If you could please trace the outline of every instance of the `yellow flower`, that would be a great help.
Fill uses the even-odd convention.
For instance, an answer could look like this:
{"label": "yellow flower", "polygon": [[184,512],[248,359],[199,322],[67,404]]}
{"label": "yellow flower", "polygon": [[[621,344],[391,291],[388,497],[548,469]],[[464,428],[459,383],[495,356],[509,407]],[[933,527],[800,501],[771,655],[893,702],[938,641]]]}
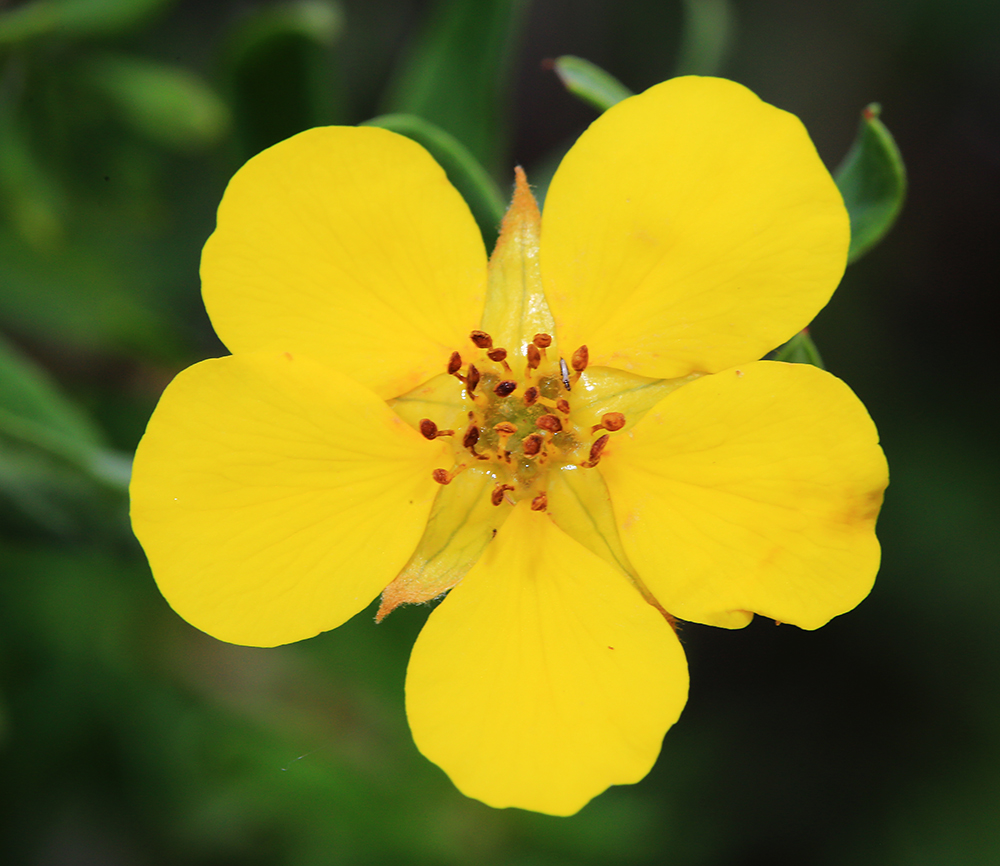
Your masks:
{"label": "yellow flower", "polygon": [[203,294],[213,325],[233,355],[196,364],[168,386],[135,456],[133,524],[165,598],[191,624],[225,641],[265,647],[300,640],[342,624],[383,592],[380,617],[397,605],[449,594],[431,613],[410,657],[406,710],[417,745],[462,791],[491,805],[570,815],[611,784],[633,783],[647,774],[687,698],[687,666],[670,617],[731,628],[745,626],[754,613],[812,630],[855,606],[870,590],[880,558],[873,527],[888,478],[875,427],[847,385],[814,367],[756,360],[805,326],[830,297],[844,270],[850,230],[842,200],[799,121],[728,80],[689,77],[666,82],[609,110],[577,141],[552,180],[542,220],[522,174],[489,267],[476,224],[441,169],[418,144],[377,128],[323,128],[303,133],[252,158],[230,182],[202,260]]}

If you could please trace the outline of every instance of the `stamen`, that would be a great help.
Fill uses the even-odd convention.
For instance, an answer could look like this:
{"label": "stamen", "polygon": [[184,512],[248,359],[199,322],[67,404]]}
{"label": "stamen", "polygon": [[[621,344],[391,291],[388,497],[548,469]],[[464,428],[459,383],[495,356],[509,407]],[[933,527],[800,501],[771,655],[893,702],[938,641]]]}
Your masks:
{"label": "stamen", "polygon": [[597,465],[601,457],[603,451],[607,445],[610,438],[608,433],[600,437],[592,444],[589,455],[589,459],[580,465],[585,468],[591,468]]}
{"label": "stamen", "polygon": [[531,386],[524,393],[524,402],[526,406],[531,406],[537,401],[539,394],[538,388]]}
{"label": "stamen", "polygon": [[527,457],[532,457],[537,455],[541,450],[544,443],[544,439],[542,435],[538,433],[531,433],[522,440],[522,448],[523,454]]}
{"label": "stamen", "polygon": [[563,399],[559,399],[557,402],[556,407],[560,412],[566,415],[570,415],[570,405],[567,400]]}
{"label": "stamen", "polygon": [[466,388],[470,395],[473,393],[481,378],[479,371],[474,365],[470,364],[467,372],[466,381]]}
{"label": "stamen", "polygon": [[510,380],[503,380],[498,383],[494,389],[494,393],[501,397],[506,397],[513,393],[517,386],[517,382]]}
{"label": "stamen", "polygon": [[537,346],[535,346],[533,342],[527,345],[527,364],[529,369],[537,369],[541,361],[541,353]]}
{"label": "stamen", "polygon": [[491,349],[493,345],[491,336],[485,332],[480,330],[473,330],[470,335],[470,338],[477,347],[481,349]]}
{"label": "stamen", "polygon": [[511,491],[515,489],[513,485],[505,484],[498,484],[491,494],[491,504],[498,507],[502,502],[506,491]]}
{"label": "stamen", "polygon": [[581,345],[573,354],[571,360],[571,364],[574,370],[578,373],[584,372],[589,362],[589,351],[587,345]]}
{"label": "stamen", "polygon": [[626,422],[625,416],[621,413],[617,412],[611,412],[602,416],[601,423],[592,426],[591,433],[598,431],[596,430],[604,429],[613,432],[622,429]]}
{"label": "stamen", "polygon": [[501,363],[508,373],[512,371],[506,360],[507,354],[507,349],[498,347],[491,349],[486,353],[489,359],[495,362]]}
{"label": "stamen", "polygon": [[441,436],[447,436],[454,435],[454,430],[438,430],[437,426],[431,419],[422,419],[419,424],[420,433],[428,440],[433,440]]}
{"label": "stamen", "polygon": [[496,424],[493,429],[498,433],[498,453],[509,463],[510,452],[507,448],[507,443],[511,436],[517,432],[517,427],[513,423],[505,421]]}
{"label": "stamen", "polygon": [[531,510],[537,512],[546,510],[547,506],[547,494],[543,491],[536,495],[531,502]]}
{"label": "stamen", "polygon": [[562,424],[560,420],[557,416],[551,414],[547,414],[539,417],[536,421],[536,426],[553,434],[561,432],[562,428]]}
{"label": "stamen", "polygon": [[453,375],[458,372],[462,365],[462,360],[459,352],[455,351],[450,356],[447,368],[447,372],[449,375]]}

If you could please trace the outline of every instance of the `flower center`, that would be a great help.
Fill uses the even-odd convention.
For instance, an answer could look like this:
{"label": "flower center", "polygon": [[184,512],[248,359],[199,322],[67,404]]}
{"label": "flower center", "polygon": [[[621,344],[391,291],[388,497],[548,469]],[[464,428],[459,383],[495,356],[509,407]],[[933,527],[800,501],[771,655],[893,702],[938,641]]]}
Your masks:
{"label": "flower center", "polygon": [[546,482],[549,470],[572,464],[588,469],[597,465],[611,433],[625,426],[625,417],[619,412],[606,413],[599,424],[584,428],[574,422],[571,410],[572,387],[589,364],[587,346],[582,346],[574,352],[569,363],[546,356],[546,350],[553,345],[550,334],[536,333],[525,354],[516,361],[519,370],[510,365],[506,348],[495,347],[489,334],[476,330],[469,336],[480,355],[466,365],[458,351],[452,352],[446,371],[459,380],[469,424],[463,429],[440,430],[432,419],[421,419],[420,432],[429,440],[445,436],[454,437],[455,465],[450,469],[439,468],[432,473],[435,480],[446,485],[459,473],[473,465],[488,469],[497,481],[490,498],[495,506],[506,500],[515,503],[530,496],[532,510],[543,511],[547,507]]}

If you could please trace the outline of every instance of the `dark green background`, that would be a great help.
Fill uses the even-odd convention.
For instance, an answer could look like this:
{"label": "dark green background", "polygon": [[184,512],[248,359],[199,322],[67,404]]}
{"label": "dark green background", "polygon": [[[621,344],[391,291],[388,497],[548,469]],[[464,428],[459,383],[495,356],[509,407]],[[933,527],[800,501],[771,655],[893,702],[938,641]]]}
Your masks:
{"label": "dark green background", "polygon": [[683,3],[582,0],[298,3],[51,0],[56,18],[12,37],[9,17],[35,4],[0,2],[0,332],[91,417],[110,449],[131,453],[162,387],[183,366],[221,351],[199,301],[197,260],[227,178],[254,151],[307,125],[358,122],[391,109],[421,113],[465,141],[506,189],[516,161],[539,183],[595,113],[567,94],[541,60],[570,52],[597,62],[637,91],[681,71],[720,72],[802,118],[831,169],[849,148],[862,106],[878,100],[910,170],[910,198],[886,241],[854,266],[811,330],[830,369],[854,387],[879,425],[893,477],[879,527],[885,562],[874,592],[858,609],[813,634],[759,620],[737,633],[690,625],[682,631],[692,674],[691,699],[651,775],[636,786],[612,789],[570,820],[489,808],[463,797],[412,746],[402,706],[406,657],[426,610],[404,609],[376,628],[368,615],[302,645],[262,651],[217,643],[178,620],[158,594],[127,524],[122,494],[41,451],[0,438],[0,861],[15,864],[678,864],[990,864],[1000,862],[1000,613],[996,353],[992,302],[998,282],[997,192],[1000,184],[1000,5],[982,0],[736,1],[730,50],[708,38],[682,45]]}

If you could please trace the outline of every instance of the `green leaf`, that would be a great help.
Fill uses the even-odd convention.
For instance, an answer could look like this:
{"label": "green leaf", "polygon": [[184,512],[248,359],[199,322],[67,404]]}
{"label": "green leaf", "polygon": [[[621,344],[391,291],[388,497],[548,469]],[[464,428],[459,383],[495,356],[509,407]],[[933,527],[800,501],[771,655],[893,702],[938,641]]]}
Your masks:
{"label": "green leaf", "polygon": [[552,67],[568,91],[601,112],[634,94],[614,77],[599,67],[587,60],[576,56],[564,55],[552,62]]}
{"label": "green leaf", "polygon": [[187,150],[214,143],[229,126],[230,120],[228,109],[218,96],[198,77],[184,69],[143,59],[107,54],[92,58],[84,68],[84,74],[91,85],[100,92],[118,113],[122,120],[139,133],[165,146],[180,150]]}
{"label": "green leaf", "polygon": [[336,122],[342,98],[339,73],[332,50],[343,29],[344,17],[340,5],[332,0],[298,0],[261,8],[245,17],[228,37],[222,62],[235,116],[237,133],[245,155],[254,154],[307,128]]}
{"label": "green leaf", "polygon": [[811,364],[821,369],[825,369],[821,356],[814,342],[809,335],[807,330],[803,330],[794,336],[787,342],[770,354],[767,359],[776,361]]}
{"label": "green leaf", "polygon": [[684,25],[680,48],[678,54],[677,75],[717,75],[722,68],[734,41],[735,24],[733,7],[729,0],[684,0]]}
{"label": "green leaf", "polygon": [[513,40],[527,6],[527,0],[439,0],[430,19],[407,60],[401,65],[389,87],[384,112],[418,115],[440,127],[464,143],[480,162],[493,174],[500,166],[507,138],[507,130],[504,122],[507,73]]}
{"label": "green leaf", "polygon": [[123,31],[143,23],[160,8],[175,0],[36,0],[0,13],[0,45],[20,42],[28,39],[51,34],[85,36]]}
{"label": "green leaf", "polygon": [[880,106],[873,102],[863,110],[860,126],[855,141],[834,175],[850,216],[851,236],[848,261],[853,262],[878,243],[893,225],[903,205],[907,185],[906,170],[900,153],[892,136],[879,118]]}
{"label": "green leaf", "polygon": [[506,203],[497,186],[483,167],[462,143],[440,128],[416,116],[403,114],[381,115],[363,124],[382,128],[407,136],[427,149],[445,171],[450,181],[464,197],[482,232],[487,249],[492,249],[498,235],[499,226],[506,209]]}

